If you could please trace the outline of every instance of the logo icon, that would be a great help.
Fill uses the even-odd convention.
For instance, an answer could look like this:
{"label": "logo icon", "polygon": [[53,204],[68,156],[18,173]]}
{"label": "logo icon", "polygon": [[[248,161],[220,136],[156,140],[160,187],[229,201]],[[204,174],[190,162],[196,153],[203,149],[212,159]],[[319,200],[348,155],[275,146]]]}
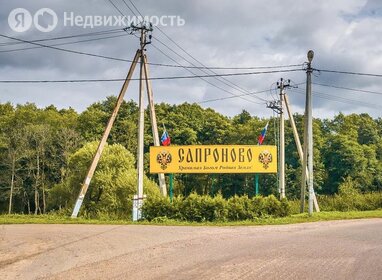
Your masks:
{"label": "logo icon", "polygon": [[36,28],[37,29],[42,32],[49,32],[55,29],[56,25],[57,27],[58,19],[57,14],[52,10],[48,8],[42,8],[35,13],[33,21]]}
{"label": "logo icon", "polygon": [[16,32],[24,32],[28,30],[31,26],[33,21],[32,16],[28,10],[22,8],[18,8],[11,11],[8,17],[8,23],[10,27],[10,28]]}
{"label": "logo icon", "polygon": [[8,17],[8,23],[11,29],[16,32],[24,32],[30,29],[33,23],[37,30],[44,32],[49,32],[55,29],[58,22],[58,18],[56,13],[52,10],[48,8],[44,8],[40,9],[35,13],[33,17],[29,11],[23,8],[18,8],[11,11]]}
{"label": "logo icon", "polygon": [[167,165],[172,162],[172,157],[170,153],[166,151],[161,151],[157,156],[157,164],[158,162],[161,166],[161,169],[165,170],[166,168],[167,170]]}
{"label": "logo icon", "polygon": [[258,159],[260,163],[262,163],[264,168],[267,169],[268,169],[269,165],[269,163],[271,163],[273,159],[272,154],[267,150],[263,150],[265,151],[262,151],[259,155]]}

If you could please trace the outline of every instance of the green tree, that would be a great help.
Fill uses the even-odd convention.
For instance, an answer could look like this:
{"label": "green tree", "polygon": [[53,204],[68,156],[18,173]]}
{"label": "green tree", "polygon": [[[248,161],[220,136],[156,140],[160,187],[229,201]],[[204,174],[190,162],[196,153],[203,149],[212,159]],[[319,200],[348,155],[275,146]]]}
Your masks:
{"label": "green tree", "polygon": [[[83,204],[83,212],[93,217],[108,216],[122,218],[127,218],[131,216],[132,202],[132,198],[136,191],[137,177],[134,156],[121,145],[117,144],[105,146],[104,151],[91,183]],[[62,183],[57,185],[50,191],[49,196],[50,208],[55,209],[67,207],[71,208],[74,204],[91,161],[99,143],[97,142],[92,142],[85,145],[71,156],[69,160],[69,165],[68,176]],[[160,195],[159,189],[157,185],[146,177],[144,179],[144,192],[149,196],[153,196]]]}

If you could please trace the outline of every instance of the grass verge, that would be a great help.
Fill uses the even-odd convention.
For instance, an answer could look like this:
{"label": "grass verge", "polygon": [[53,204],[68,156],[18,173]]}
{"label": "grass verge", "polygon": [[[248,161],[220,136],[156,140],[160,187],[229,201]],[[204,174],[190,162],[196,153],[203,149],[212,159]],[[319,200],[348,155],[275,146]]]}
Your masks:
{"label": "grass verge", "polygon": [[240,226],[263,225],[279,225],[312,222],[322,221],[355,219],[374,218],[382,218],[382,209],[378,210],[368,211],[331,212],[325,212],[315,213],[311,216],[305,213],[303,214],[298,214],[287,217],[279,218],[260,218],[255,220],[251,220],[231,222],[201,222],[201,223],[170,220],[166,218],[162,218],[152,222],[143,221],[136,223],[126,220],[89,219],[80,218],[76,219],[72,219],[69,217],[61,216],[53,214],[45,215],[0,215],[0,224],[82,224],[127,225],[131,224],[138,225],[153,225],[176,226]]}

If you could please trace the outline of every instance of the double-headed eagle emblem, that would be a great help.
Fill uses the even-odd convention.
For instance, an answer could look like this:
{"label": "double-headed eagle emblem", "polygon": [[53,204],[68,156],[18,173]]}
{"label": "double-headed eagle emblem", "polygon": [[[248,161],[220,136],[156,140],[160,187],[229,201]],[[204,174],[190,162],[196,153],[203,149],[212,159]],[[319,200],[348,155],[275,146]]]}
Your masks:
{"label": "double-headed eagle emblem", "polygon": [[162,151],[156,156],[157,163],[159,163],[161,167],[161,169],[165,170],[166,169],[168,164],[171,163],[172,159],[172,157],[170,153],[166,151]]}
{"label": "double-headed eagle emblem", "polygon": [[273,160],[272,155],[268,150],[263,150],[265,151],[262,151],[259,155],[258,159],[260,163],[262,163],[264,168],[267,169],[268,169],[269,165],[272,161]]}

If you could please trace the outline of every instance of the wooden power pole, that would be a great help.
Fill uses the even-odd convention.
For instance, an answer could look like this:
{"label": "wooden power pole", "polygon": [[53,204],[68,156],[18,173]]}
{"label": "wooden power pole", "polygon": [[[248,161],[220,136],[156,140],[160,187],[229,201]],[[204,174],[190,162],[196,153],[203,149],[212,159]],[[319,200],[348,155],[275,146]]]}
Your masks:
{"label": "wooden power pole", "polygon": [[[118,97],[114,109],[106,127],[93,159],[83,183],[72,213],[72,218],[77,218],[80,209],[87,191],[100,159],[109,135],[116,118],[135,69],[140,60],[140,74],[139,97],[138,151],[137,158],[138,183],[137,198],[138,205],[142,205],[143,199],[143,180],[144,176],[143,163],[144,153],[143,155],[144,127],[144,87],[146,86],[148,96],[151,120],[155,146],[160,146],[157,126],[156,117],[151,86],[149,79],[149,74],[147,62],[147,58],[145,54],[145,46],[151,42],[147,40],[147,33],[152,31],[152,25],[147,26],[144,23],[139,26],[132,26],[128,28],[132,34],[140,30],[140,49],[138,49],[136,53]],[[164,174],[158,174],[161,192],[165,197],[167,194],[166,187],[164,178]],[[138,218],[140,215],[140,209],[138,209]],[[149,38],[151,41],[151,36]]]}

